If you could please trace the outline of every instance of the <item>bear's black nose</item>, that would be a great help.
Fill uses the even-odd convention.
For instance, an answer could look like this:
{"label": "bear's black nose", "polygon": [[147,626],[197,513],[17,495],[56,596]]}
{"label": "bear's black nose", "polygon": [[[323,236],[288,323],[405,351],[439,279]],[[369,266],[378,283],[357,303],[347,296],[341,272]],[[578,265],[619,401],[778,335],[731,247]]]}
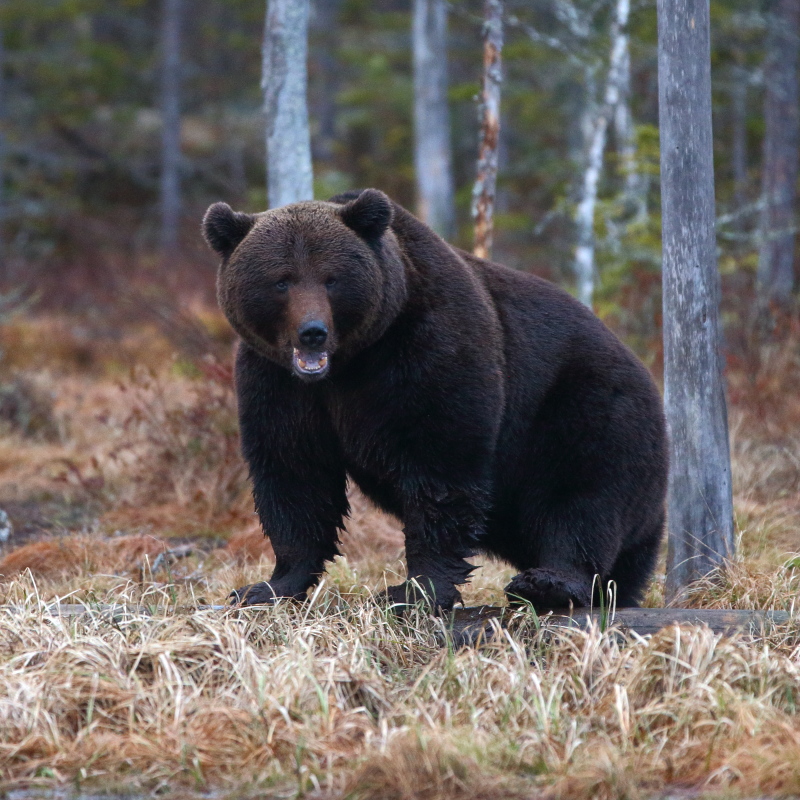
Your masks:
{"label": "bear's black nose", "polygon": [[305,346],[311,348],[319,348],[324,344],[328,336],[328,331],[326,326],[322,321],[314,320],[302,324],[298,330],[299,341]]}

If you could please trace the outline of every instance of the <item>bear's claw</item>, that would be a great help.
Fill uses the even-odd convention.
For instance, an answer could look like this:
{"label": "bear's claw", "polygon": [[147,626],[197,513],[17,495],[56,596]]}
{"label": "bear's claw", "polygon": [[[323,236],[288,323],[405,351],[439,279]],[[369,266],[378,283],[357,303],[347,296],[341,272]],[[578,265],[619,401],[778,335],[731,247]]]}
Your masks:
{"label": "bear's claw", "polygon": [[591,585],[579,576],[556,570],[544,568],[531,568],[514,577],[504,590],[510,604],[519,605],[521,601],[528,601],[537,609],[548,609],[589,606],[591,602]]}

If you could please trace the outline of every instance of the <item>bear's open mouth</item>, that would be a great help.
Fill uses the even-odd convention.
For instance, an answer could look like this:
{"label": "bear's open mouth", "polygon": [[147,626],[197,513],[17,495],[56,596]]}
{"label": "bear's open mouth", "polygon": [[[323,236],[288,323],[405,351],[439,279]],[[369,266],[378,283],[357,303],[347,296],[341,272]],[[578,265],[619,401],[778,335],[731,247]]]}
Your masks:
{"label": "bear's open mouth", "polygon": [[302,352],[295,347],[293,350],[293,367],[296,373],[301,377],[320,377],[327,373],[329,360],[327,352],[310,353]]}

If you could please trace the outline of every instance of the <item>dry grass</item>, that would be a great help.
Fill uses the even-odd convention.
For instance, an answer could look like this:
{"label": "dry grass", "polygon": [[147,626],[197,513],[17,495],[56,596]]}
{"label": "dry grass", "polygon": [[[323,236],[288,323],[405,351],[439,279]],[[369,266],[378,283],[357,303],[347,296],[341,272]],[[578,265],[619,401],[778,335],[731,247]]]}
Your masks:
{"label": "dry grass", "polygon": [[83,573],[130,571],[138,567],[140,571],[146,567],[147,560],[153,560],[163,553],[167,553],[169,549],[166,541],[150,536],[125,536],[109,539],[84,535],[63,537],[33,542],[10,551],[0,561],[0,576],[7,580],[27,571],[33,576],[47,578],[70,577]]}
{"label": "dry grass", "polygon": [[[13,430],[0,430],[0,502],[18,526],[17,546],[2,553],[0,592],[0,790],[25,787],[196,793],[371,800],[529,798],[648,798],[670,788],[716,797],[800,794],[800,627],[795,621],[763,642],[716,636],[705,628],[670,628],[647,640],[590,632],[539,633],[531,622],[478,651],[442,647],[442,622],[417,611],[399,619],[374,604],[372,593],[403,574],[400,523],[376,511],[356,492],[351,497],[353,512],[339,558],[311,602],[247,612],[184,610],[191,605],[222,603],[231,588],[269,575],[271,551],[258,532],[238,451],[229,371],[215,363],[185,365],[150,330],[124,336],[124,360],[149,367],[127,372],[114,360],[112,347],[83,353],[63,320],[4,333],[14,366],[54,391],[57,438],[30,437]],[[698,607],[793,608],[798,589],[800,538],[800,392],[792,393],[800,373],[795,345],[765,352],[750,374],[732,373],[733,480],[741,541],[738,559],[694,589],[691,602]],[[90,524],[53,524],[54,537],[26,542],[20,521],[29,507],[80,509]],[[465,593],[467,604],[500,603],[509,568],[487,561]],[[120,617],[97,611],[76,619],[52,617],[45,610],[55,598],[90,604],[125,604],[130,611]],[[61,371],[13,346],[17,339],[53,348],[64,359]],[[662,584],[655,579],[647,600],[659,604]]]}
{"label": "dry grass", "polygon": [[[352,591],[343,569],[306,604],[243,612],[167,612],[155,617],[136,610],[113,620],[100,611],[74,620],[47,616],[40,588],[28,578],[8,583],[0,631],[0,787],[70,782],[90,787],[221,789],[285,796],[306,792],[325,797],[414,798],[576,797],[645,797],[670,784],[746,794],[800,792],[800,640],[796,629],[775,632],[771,641],[755,645],[741,638],[725,639],[705,629],[670,628],[650,639],[621,640],[598,631],[569,631],[549,639],[542,634],[506,635],[481,651],[441,648],[441,622],[419,613],[400,620],[377,606],[363,587]],[[175,607],[192,600],[192,586],[170,587],[85,575],[72,597],[128,604],[129,608]],[[227,588],[236,569],[228,566],[206,576],[206,589],[213,595]]]}

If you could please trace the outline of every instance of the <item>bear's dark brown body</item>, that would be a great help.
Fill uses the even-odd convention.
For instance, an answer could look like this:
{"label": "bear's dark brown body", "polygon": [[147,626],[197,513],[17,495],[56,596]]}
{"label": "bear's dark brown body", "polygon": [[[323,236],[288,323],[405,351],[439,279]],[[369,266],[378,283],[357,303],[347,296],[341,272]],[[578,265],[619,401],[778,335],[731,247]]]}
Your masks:
{"label": "bear's dark brown body", "polygon": [[[329,203],[307,202],[253,216],[236,214],[221,203],[211,207],[204,222],[206,238],[222,257],[218,294],[224,311],[242,338],[236,371],[243,451],[250,467],[257,510],[278,558],[271,580],[238,591],[246,604],[304,595],[337,552],[337,536],[348,510],[345,488],[348,474],[369,498],[404,521],[408,573],[445,609],[452,605],[472,569],[465,559],[481,550],[504,559],[521,571],[506,590],[541,607],[589,604],[593,577],[617,582],[619,605],[636,603],[655,565],[663,529],[667,465],[664,421],[660,397],[646,369],[588,309],[549,282],[475,258],[446,244],[420,221],[373,189]],[[405,585],[389,591],[394,600],[406,599]]]}

